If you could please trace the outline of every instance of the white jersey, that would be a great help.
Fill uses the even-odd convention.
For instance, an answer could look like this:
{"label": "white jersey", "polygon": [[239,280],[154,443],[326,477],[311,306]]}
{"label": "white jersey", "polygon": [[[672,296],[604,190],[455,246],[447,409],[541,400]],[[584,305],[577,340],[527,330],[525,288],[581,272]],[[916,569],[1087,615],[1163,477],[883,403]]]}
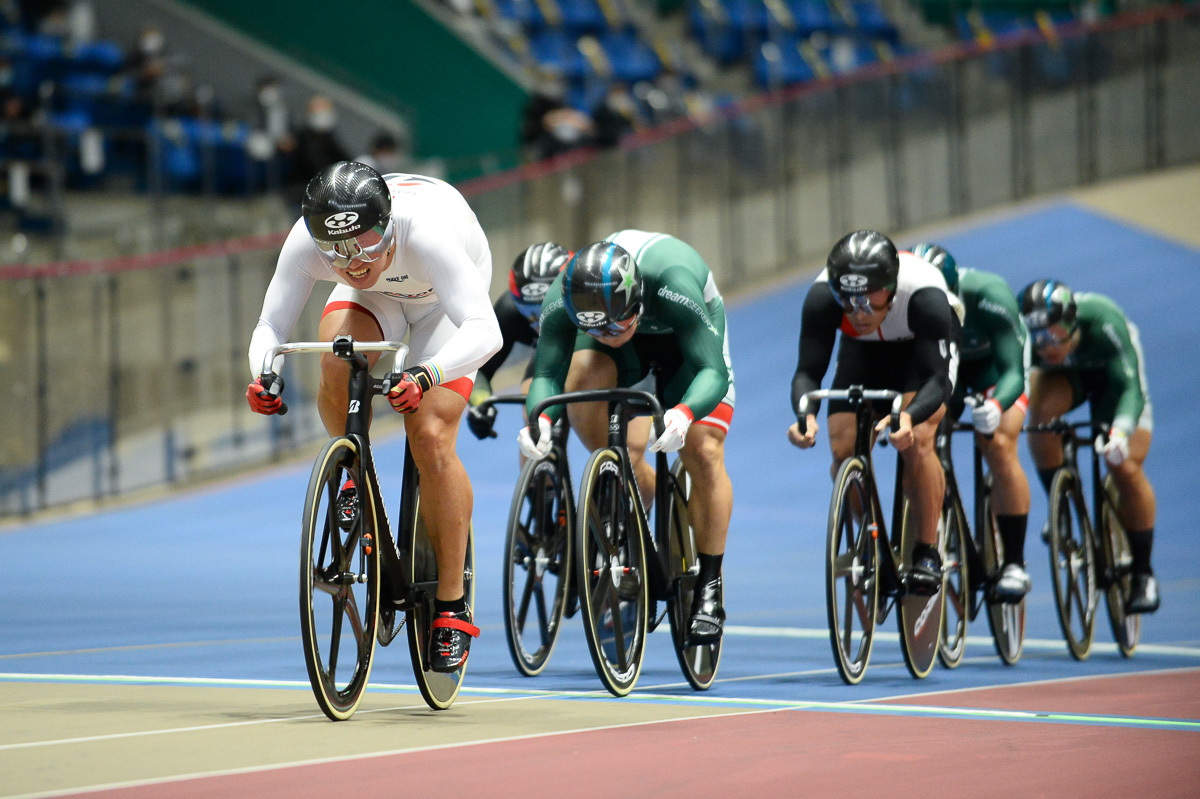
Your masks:
{"label": "white jersey", "polygon": [[[965,315],[965,308],[957,295],[950,291],[940,270],[918,256],[902,251],[899,255],[899,267],[896,290],[892,306],[877,331],[869,336],[868,340],[891,341],[911,340],[915,335],[909,326],[908,306],[910,298],[920,289],[931,287],[939,288],[946,296],[951,307],[961,324]],[[843,322],[841,329],[843,334],[858,337],[850,325]],[[815,282],[828,282],[827,270],[822,270]]]}
{"label": "white jersey", "polygon": [[[395,222],[396,251],[391,264],[370,289],[352,289],[376,299],[372,307],[393,301],[399,306],[437,305],[457,330],[438,345],[436,352],[413,352],[421,361],[432,364],[441,384],[471,374],[502,346],[502,338],[489,296],[492,266],[487,239],[467,201],[451,185],[433,178],[403,174],[391,174],[384,176],[392,195],[392,216]],[[295,223],[283,245],[249,349],[250,372],[257,377],[268,349],[286,342],[317,281],[342,284],[337,293],[343,297],[349,286],[342,273],[326,262],[301,219]],[[407,317],[428,317],[432,307],[409,309]],[[274,372],[282,367],[282,357],[275,362]]]}

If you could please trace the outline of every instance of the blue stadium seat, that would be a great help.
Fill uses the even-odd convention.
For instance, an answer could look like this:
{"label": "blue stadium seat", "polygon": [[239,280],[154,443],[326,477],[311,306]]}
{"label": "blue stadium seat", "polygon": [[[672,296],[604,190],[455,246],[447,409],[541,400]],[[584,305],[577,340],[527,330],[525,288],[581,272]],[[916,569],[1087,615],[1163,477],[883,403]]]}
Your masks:
{"label": "blue stadium seat", "polygon": [[632,35],[627,33],[601,35],[600,41],[612,66],[612,79],[632,84],[644,80],[653,80],[661,70],[661,64],[658,57],[649,45]]}
{"label": "blue stadium seat", "polygon": [[577,82],[584,80],[591,74],[591,68],[587,60],[577,47],[575,38],[563,32],[548,30],[536,34],[530,37],[530,49],[533,56],[542,66],[556,72],[568,81]]}

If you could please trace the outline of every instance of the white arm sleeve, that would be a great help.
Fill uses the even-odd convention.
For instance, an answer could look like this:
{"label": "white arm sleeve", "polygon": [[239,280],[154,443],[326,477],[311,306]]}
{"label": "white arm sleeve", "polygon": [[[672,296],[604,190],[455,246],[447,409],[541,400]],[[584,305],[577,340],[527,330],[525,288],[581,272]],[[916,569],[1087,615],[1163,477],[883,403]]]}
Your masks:
{"label": "white arm sleeve", "polygon": [[[262,370],[263,361],[270,348],[286,342],[304,307],[320,273],[319,256],[301,220],[293,228],[282,247],[274,274],[266,291],[259,320],[252,334],[248,355],[251,375],[256,378]],[[279,375],[285,357],[278,356],[273,363],[273,371]]]}
{"label": "white arm sleeve", "polygon": [[468,254],[463,233],[454,226],[431,214],[426,214],[410,228],[407,246],[409,256],[422,262],[440,304],[458,330],[443,347],[425,361],[432,362],[443,383],[465,376],[478,369],[502,346],[503,339],[488,293],[490,282],[490,261],[483,265],[476,264]]}

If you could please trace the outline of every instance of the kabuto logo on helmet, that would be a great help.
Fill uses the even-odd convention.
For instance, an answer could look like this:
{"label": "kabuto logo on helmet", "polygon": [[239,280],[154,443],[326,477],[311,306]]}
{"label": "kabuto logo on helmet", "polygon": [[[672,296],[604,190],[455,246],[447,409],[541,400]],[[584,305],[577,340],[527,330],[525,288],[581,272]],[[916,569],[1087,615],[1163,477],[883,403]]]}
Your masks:
{"label": "kabuto logo on helmet", "polygon": [[531,303],[541,303],[548,289],[548,285],[544,283],[529,283],[521,287],[520,291],[522,300]]}
{"label": "kabuto logo on helmet", "polygon": [[860,292],[864,290],[868,281],[865,276],[854,274],[844,274],[839,279],[839,284],[843,290],[851,292]]}
{"label": "kabuto logo on helmet", "polygon": [[576,313],[576,317],[581,324],[591,326],[598,325],[604,322],[606,315],[603,311],[585,311]]}
{"label": "kabuto logo on helmet", "polygon": [[351,228],[358,221],[359,215],[357,212],[344,211],[333,214],[324,220],[324,225],[332,231],[336,231],[341,232]]}

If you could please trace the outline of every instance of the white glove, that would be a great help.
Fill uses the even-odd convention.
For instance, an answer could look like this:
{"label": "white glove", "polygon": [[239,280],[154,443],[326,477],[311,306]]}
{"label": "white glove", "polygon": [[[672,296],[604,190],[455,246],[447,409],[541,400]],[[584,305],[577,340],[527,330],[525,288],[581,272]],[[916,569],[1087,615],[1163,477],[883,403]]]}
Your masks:
{"label": "white glove", "polygon": [[1098,436],[1095,446],[1098,452],[1103,455],[1108,464],[1113,467],[1121,465],[1129,456],[1129,444],[1127,435],[1123,430],[1111,429],[1106,442],[1102,444]]}
{"label": "white glove", "polygon": [[990,397],[972,409],[973,424],[977,432],[984,435],[989,435],[995,432],[1000,423],[1003,411],[997,400]]}
{"label": "white glove", "polygon": [[518,435],[518,444],[523,455],[528,458],[539,461],[545,458],[549,454],[552,444],[551,419],[543,413],[538,419],[539,427],[539,435],[538,442],[534,444],[528,426],[522,426]]}
{"label": "white glove", "polygon": [[677,451],[684,445],[688,429],[693,421],[690,411],[684,405],[678,405],[666,411],[663,416],[664,432],[648,447],[651,452],[664,452],[668,453]]}

